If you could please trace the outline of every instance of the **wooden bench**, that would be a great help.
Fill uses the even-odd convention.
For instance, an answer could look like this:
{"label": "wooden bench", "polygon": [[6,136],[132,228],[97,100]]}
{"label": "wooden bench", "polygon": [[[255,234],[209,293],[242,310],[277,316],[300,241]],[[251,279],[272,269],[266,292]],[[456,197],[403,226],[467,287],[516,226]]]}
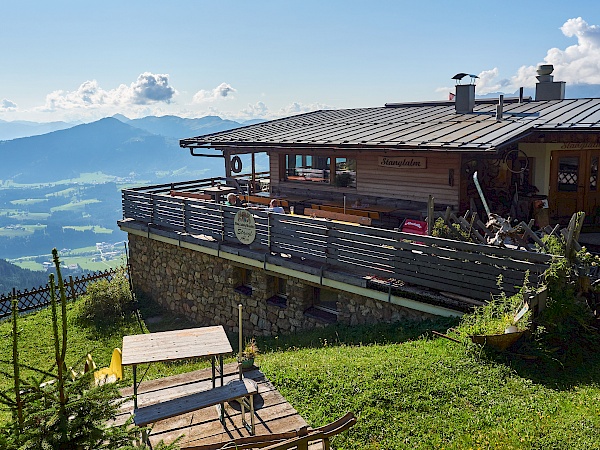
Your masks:
{"label": "wooden bench", "polygon": [[[243,195],[239,197],[244,201],[249,203],[262,204],[268,206],[274,198],[259,196]],[[289,201],[281,199],[276,199],[282,207],[286,208],[289,207]]]}
{"label": "wooden bench", "polygon": [[171,196],[178,197],[190,198],[204,200],[210,200],[212,199],[211,195],[199,193],[187,192],[171,190],[170,193]]}
{"label": "wooden bench", "polygon": [[[223,386],[210,389],[185,396],[143,407],[134,409],[134,423],[139,426],[144,426],[155,422],[216,405],[221,405],[220,412],[220,421],[224,424],[224,403],[238,399],[241,406],[242,425],[247,428],[252,436],[255,431],[255,423],[253,395],[257,394],[257,386],[254,381],[247,379],[235,380]],[[248,397],[250,414],[250,425],[249,427],[245,417],[245,402],[243,399]]]}
{"label": "wooden bench", "polygon": [[304,427],[297,430],[288,432],[267,434],[233,439],[225,443],[221,442],[212,444],[196,445],[189,445],[182,447],[188,450],[244,450],[257,448],[284,449],[294,447],[305,448],[309,441],[322,440],[324,450],[330,450],[330,438],[350,428],[355,425],[357,420],[354,414],[350,412],[339,419],[325,426],[313,429]]}
{"label": "wooden bench", "polygon": [[309,208],[304,208],[304,215],[317,217],[346,222],[355,223],[362,225],[372,225],[372,219],[368,217],[359,216],[351,214],[346,214],[328,211]]}
{"label": "wooden bench", "polygon": [[347,208],[344,210],[343,206],[324,205],[320,205],[312,204],[311,208],[325,211],[341,213],[346,214],[350,214],[365,217],[369,217],[374,220],[379,220],[380,216],[379,212],[360,209]]}

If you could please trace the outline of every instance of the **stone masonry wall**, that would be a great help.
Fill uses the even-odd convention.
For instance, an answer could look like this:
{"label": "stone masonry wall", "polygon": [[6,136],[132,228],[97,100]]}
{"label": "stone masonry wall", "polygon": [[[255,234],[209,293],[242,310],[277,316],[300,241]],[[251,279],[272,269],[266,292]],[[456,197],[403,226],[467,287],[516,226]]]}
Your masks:
{"label": "stone masonry wall", "polygon": [[[238,329],[238,305],[242,303],[244,310],[244,334],[271,335],[293,333],[301,330],[326,326],[326,322],[305,315],[305,311],[314,304],[314,287],[318,287],[297,278],[290,278],[275,274],[271,275],[260,269],[250,268],[249,284],[253,287],[250,295],[236,291],[236,287],[241,286],[244,278],[244,268],[225,259],[139,236],[129,234],[131,275],[138,298],[150,298],[170,310],[187,318],[200,326],[221,325],[234,332]],[[398,321],[405,319],[419,320],[430,315],[399,306],[346,292],[337,291],[338,322],[353,325]],[[275,277],[286,278],[286,306],[266,303],[268,299],[277,293]]]}

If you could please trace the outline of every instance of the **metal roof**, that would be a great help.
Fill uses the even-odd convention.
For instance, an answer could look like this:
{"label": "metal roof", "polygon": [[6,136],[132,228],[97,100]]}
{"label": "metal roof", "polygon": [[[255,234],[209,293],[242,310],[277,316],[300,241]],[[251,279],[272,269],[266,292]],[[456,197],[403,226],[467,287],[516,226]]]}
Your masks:
{"label": "metal roof", "polygon": [[473,112],[464,114],[456,113],[454,102],[437,102],[390,104],[383,107],[333,110],[322,110],[212,134],[180,140],[180,146],[187,148],[248,148],[263,149],[287,147],[299,148],[306,147],[317,147],[356,149],[410,149],[448,151],[492,151],[534,131],[600,131],[600,99],[587,98],[542,101],[504,102],[502,120],[496,120],[496,109],[497,101],[477,100]]}

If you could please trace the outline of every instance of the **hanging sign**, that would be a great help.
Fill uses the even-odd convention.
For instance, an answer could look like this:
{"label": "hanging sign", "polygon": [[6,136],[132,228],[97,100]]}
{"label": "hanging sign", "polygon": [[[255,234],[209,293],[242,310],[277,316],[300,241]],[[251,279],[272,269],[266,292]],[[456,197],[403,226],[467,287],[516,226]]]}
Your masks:
{"label": "hanging sign", "polygon": [[234,231],[237,238],[240,242],[247,245],[252,243],[256,237],[256,225],[252,214],[248,210],[242,209],[235,214],[234,219]]}
{"label": "hanging sign", "polygon": [[409,156],[403,157],[389,157],[385,156],[378,158],[378,163],[379,167],[386,167],[408,169],[427,169],[427,157],[413,157]]}

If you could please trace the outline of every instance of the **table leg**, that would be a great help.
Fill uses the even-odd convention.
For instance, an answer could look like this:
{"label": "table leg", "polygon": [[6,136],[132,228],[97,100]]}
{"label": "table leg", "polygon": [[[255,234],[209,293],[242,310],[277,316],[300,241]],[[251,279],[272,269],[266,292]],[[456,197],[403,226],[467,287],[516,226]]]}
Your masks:
{"label": "table leg", "polygon": [[212,384],[212,388],[214,389],[216,385],[215,380],[216,380],[216,376],[215,369],[216,371],[215,364],[215,356],[211,357],[212,373],[212,378],[211,376]]}
{"label": "table leg", "polygon": [[219,355],[219,359],[220,375],[221,386],[223,386],[224,378],[224,371],[223,356],[221,355]]}
{"label": "table leg", "polygon": [[134,363],[133,368],[133,386],[134,404],[134,409],[137,409],[137,367]]}

